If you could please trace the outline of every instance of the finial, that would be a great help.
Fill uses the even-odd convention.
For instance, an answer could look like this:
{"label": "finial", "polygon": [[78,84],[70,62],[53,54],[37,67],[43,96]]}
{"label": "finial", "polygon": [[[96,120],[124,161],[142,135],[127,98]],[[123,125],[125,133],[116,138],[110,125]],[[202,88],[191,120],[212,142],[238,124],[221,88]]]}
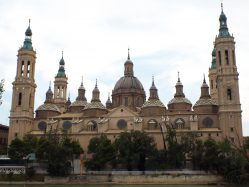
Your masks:
{"label": "finial", "polygon": [[180,82],[179,70],[178,73],[178,82]]}
{"label": "finial", "polygon": [[206,83],[205,76],[205,74],[203,74],[204,80],[203,78],[203,83]]}
{"label": "finial", "polygon": [[63,59],[63,55],[64,51],[62,49],[62,57]]}
{"label": "finial", "polygon": [[130,60],[130,51],[129,53],[130,49],[129,47],[128,49],[128,58],[126,59]]}
{"label": "finial", "polygon": [[152,86],[154,86],[154,75],[152,75]]}
{"label": "finial", "polygon": [[68,95],[68,99],[70,102],[70,91]]}
{"label": "finial", "polygon": [[96,80],[95,88],[97,88],[97,77]]}
{"label": "finial", "polygon": [[221,0],[221,9],[223,13],[223,0]]}
{"label": "finial", "polygon": [[49,89],[51,89],[51,80],[49,84]]}
{"label": "finial", "polygon": [[108,92],[108,100],[110,100],[110,92]]}
{"label": "finial", "polygon": [[82,78],[81,82],[81,86],[83,86],[83,74],[82,77],[80,78]]}
{"label": "finial", "polygon": [[31,19],[29,17],[29,28],[30,26]]}

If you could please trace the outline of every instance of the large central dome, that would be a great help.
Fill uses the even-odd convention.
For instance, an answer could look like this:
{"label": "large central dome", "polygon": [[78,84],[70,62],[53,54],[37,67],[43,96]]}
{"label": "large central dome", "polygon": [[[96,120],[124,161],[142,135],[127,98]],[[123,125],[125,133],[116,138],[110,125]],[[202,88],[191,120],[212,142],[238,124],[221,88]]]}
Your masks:
{"label": "large central dome", "polygon": [[136,77],[132,76],[124,76],[120,78],[115,85],[113,92],[114,91],[119,91],[123,90],[124,91],[128,89],[130,91],[134,89],[135,90],[144,91],[143,85],[141,83]]}
{"label": "large central dome", "polygon": [[145,101],[145,92],[143,86],[139,80],[134,76],[133,69],[133,63],[130,59],[130,56],[128,51],[128,57],[124,65],[124,76],[119,79],[115,85],[114,90],[113,88],[112,95],[113,107],[117,107],[121,105],[123,105],[129,107],[133,109],[136,109],[136,107],[141,107]]}

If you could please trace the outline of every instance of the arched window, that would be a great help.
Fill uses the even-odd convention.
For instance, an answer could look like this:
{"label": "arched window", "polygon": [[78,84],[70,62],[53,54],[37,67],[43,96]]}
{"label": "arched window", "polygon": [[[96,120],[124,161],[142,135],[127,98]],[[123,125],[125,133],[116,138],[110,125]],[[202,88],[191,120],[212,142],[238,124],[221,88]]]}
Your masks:
{"label": "arched window", "polygon": [[209,117],[207,117],[203,119],[202,124],[203,124],[205,128],[211,128],[213,125],[213,120]]}
{"label": "arched window", "polygon": [[232,100],[232,91],[229,87],[229,89],[227,89],[227,98],[228,100]]}
{"label": "arched window", "polygon": [[148,129],[153,130],[153,129],[157,129],[159,127],[158,123],[155,119],[151,119],[147,122],[148,126]]}
{"label": "arched window", "polygon": [[177,118],[175,121],[174,128],[179,129],[183,129],[185,124],[185,121],[181,118]]}
{"label": "arched window", "polygon": [[229,59],[228,50],[225,50],[225,60],[227,65],[229,65]]}
{"label": "arched window", "polygon": [[218,52],[218,58],[219,64],[220,66],[222,62],[221,61],[221,51]]}
{"label": "arched window", "polygon": [[29,79],[30,75],[30,61],[28,61],[27,72],[27,76]]}
{"label": "arched window", "polygon": [[23,76],[24,70],[24,61],[22,61],[21,66],[21,76]]}
{"label": "arched window", "polygon": [[18,98],[18,105],[20,106],[22,103],[22,93],[19,93]]}

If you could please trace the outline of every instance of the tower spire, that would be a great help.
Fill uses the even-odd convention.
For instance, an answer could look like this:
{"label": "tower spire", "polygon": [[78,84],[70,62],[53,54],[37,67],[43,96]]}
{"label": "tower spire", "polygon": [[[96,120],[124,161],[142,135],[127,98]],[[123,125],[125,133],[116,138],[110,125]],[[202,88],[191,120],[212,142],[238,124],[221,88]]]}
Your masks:
{"label": "tower spire", "polygon": [[130,60],[130,49],[128,47],[128,55],[127,59]]}
{"label": "tower spire", "polygon": [[223,7],[223,3],[221,3],[221,13],[219,19],[220,24],[219,33],[218,37],[230,37],[230,34],[228,30],[227,23],[227,18],[225,14],[224,15]]}

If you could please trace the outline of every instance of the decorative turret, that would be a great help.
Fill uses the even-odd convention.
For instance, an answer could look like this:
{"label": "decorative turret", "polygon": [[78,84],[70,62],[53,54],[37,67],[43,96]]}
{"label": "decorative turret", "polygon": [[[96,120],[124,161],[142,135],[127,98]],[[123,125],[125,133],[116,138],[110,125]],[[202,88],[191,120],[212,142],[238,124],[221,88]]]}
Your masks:
{"label": "decorative turret", "polygon": [[70,92],[68,98],[68,99],[66,103],[66,108],[68,111],[70,104],[71,106],[70,94]]}
{"label": "decorative turret", "polygon": [[149,99],[159,99],[158,96],[158,92],[156,91],[158,91],[155,85],[154,80],[154,75],[152,78],[152,84],[150,88],[150,95]]}
{"label": "decorative turret", "polygon": [[65,62],[63,56],[63,50],[62,53],[62,57],[59,63],[59,69],[57,75],[55,76],[54,85],[54,100],[55,104],[57,104],[61,111],[64,111],[66,102],[67,100],[67,79],[65,72]]}
{"label": "decorative turret", "polygon": [[88,104],[87,101],[86,97],[85,96],[85,91],[86,91],[83,84],[83,76],[82,79],[79,89],[78,87],[78,95],[76,99],[70,106],[70,112],[82,112],[82,111],[87,104]]}
{"label": "decorative turret", "polygon": [[112,107],[112,103],[110,99],[110,94],[108,92],[108,98],[106,102],[106,107],[107,109],[111,109]]}
{"label": "decorative turret", "polygon": [[46,93],[46,99],[44,103],[45,104],[40,105],[36,110],[36,118],[41,119],[45,119],[51,117],[56,116],[60,114],[60,109],[54,104],[53,97],[53,93],[51,89],[51,81],[49,87],[49,88],[47,92]]}
{"label": "decorative turret", "polygon": [[185,94],[183,92],[183,86],[180,80],[179,73],[178,71],[178,80],[175,86],[176,90],[176,92],[174,96],[175,98],[178,97],[185,97]]}
{"label": "decorative turret", "polygon": [[154,75],[152,78],[152,84],[150,88],[150,96],[148,100],[143,104],[141,108],[142,108],[142,116],[160,115],[161,116],[165,115],[166,109],[165,105],[161,102],[158,96],[158,91],[155,85],[154,80]]}
{"label": "decorative turret", "polygon": [[82,101],[80,100],[84,101],[88,101],[87,100],[85,96],[85,89],[83,85],[83,76],[82,79],[81,84],[78,90],[78,95],[76,99],[76,101]]}
{"label": "decorative turret", "polygon": [[49,87],[49,88],[47,92],[46,93],[46,98],[45,103],[52,103],[53,101],[53,93],[51,89],[51,81]]}
{"label": "decorative turret", "polygon": [[221,3],[221,13],[219,19],[220,24],[219,33],[218,37],[229,37],[230,35],[229,30],[228,32],[227,22],[227,18],[223,11],[223,3]]}
{"label": "decorative turret", "polygon": [[99,96],[100,94],[100,92],[97,85],[97,78],[96,81],[95,87],[92,92],[92,100],[90,101],[100,102]]}
{"label": "decorative turret", "polygon": [[189,111],[191,110],[192,104],[186,97],[185,99],[185,94],[183,92],[183,85],[180,80],[179,73],[178,71],[178,80],[175,87],[176,89],[176,93],[174,94],[174,98],[170,101],[169,101],[168,105],[168,109],[171,111],[179,111],[183,110],[184,112],[184,110]]}
{"label": "decorative turret", "polygon": [[126,61],[124,65],[124,75],[127,76],[133,76],[134,75],[133,68],[133,63],[130,59],[129,47],[128,50],[128,56]]}
{"label": "decorative turret", "polygon": [[97,79],[96,82],[95,87],[92,92],[92,96],[91,103],[87,104],[84,109],[83,112],[85,116],[99,117],[107,113],[109,111],[106,108],[101,102],[99,97],[100,93],[99,88],[98,90]]}

